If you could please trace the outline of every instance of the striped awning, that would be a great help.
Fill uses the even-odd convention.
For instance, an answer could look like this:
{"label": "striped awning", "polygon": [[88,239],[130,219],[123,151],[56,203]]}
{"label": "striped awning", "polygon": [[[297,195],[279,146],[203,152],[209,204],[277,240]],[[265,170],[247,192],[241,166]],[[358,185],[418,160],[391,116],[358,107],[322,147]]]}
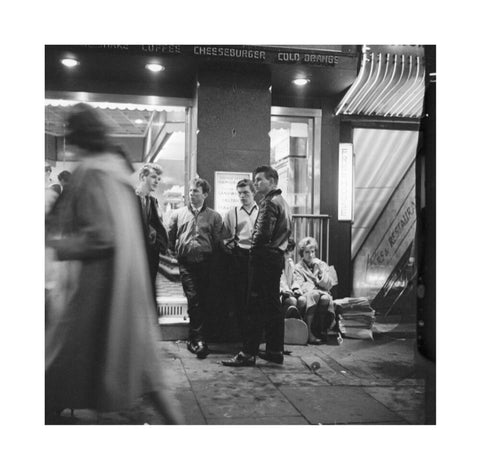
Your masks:
{"label": "striped awning", "polygon": [[405,118],[420,118],[423,112],[423,102],[425,87],[425,66],[424,59],[421,55],[392,53],[388,52],[369,52],[369,47],[364,47],[358,76],[335,110],[335,115],[347,115],[392,117]]}

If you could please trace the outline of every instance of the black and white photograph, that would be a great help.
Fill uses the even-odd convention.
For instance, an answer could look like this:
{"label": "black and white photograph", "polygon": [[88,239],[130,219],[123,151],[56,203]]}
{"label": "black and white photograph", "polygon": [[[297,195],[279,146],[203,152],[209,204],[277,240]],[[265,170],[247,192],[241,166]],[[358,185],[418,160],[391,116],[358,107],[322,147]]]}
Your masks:
{"label": "black and white photograph", "polygon": [[[397,5],[378,1],[325,3],[188,1],[177,4],[85,1],[80,5],[50,0],[40,3],[28,2],[6,7],[2,41],[3,128],[4,136],[2,327],[2,467],[140,468],[154,465],[198,468],[293,467],[390,468],[452,466],[470,467],[476,459],[477,329],[476,301],[477,234],[474,204],[478,198],[476,58],[474,8],[462,0],[452,5],[407,0]],[[44,166],[44,186],[39,173]]]}
{"label": "black and white photograph", "polygon": [[435,45],[119,45],[45,45],[45,176],[46,316],[45,423],[49,425],[435,425]]}

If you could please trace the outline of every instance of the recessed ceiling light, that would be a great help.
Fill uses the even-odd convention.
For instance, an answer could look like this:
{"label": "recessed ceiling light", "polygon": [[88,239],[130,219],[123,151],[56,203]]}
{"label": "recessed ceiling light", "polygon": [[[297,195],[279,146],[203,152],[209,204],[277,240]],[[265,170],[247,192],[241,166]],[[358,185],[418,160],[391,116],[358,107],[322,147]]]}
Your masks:
{"label": "recessed ceiling light", "polygon": [[307,85],[310,81],[309,79],[305,78],[297,78],[292,81],[292,83],[298,86],[303,86]]}
{"label": "recessed ceiling light", "polygon": [[149,63],[144,67],[151,71],[157,73],[155,72],[159,72],[165,70],[165,67],[162,65],[155,63]]}
{"label": "recessed ceiling light", "polygon": [[145,122],[141,119],[135,119],[135,124],[142,124]]}
{"label": "recessed ceiling light", "polygon": [[75,59],[71,58],[66,58],[61,60],[61,63],[65,66],[69,68],[71,68],[77,66],[79,63],[79,61]]}

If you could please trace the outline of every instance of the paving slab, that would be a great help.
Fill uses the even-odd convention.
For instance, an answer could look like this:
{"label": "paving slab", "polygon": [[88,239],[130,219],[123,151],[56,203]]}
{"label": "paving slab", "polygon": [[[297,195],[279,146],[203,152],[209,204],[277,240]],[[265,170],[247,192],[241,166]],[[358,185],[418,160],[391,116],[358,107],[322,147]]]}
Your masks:
{"label": "paving slab", "polygon": [[301,357],[293,356],[284,356],[284,363],[281,365],[265,361],[261,359],[257,358],[256,362],[256,366],[266,373],[275,373],[279,371],[279,370],[288,371],[292,373],[302,373],[308,371],[306,366],[302,361]]}
{"label": "paving slab", "polygon": [[425,387],[427,381],[423,378],[407,378],[405,379],[401,379],[396,382],[396,386],[418,386]]}
{"label": "paving slab", "polygon": [[310,354],[302,355],[301,360],[308,369],[315,372],[318,370],[322,370],[320,371],[327,374],[336,374],[340,371],[347,371],[342,368],[337,366],[333,369],[319,354],[315,354],[311,353]]}
{"label": "paving slab", "polygon": [[186,374],[190,382],[201,381],[245,381],[253,385],[259,380],[265,382],[265,374],[257,367],[247,367],[235,368],[223,366],[220,362],[208,357],[202,361],[195,358],[185,358],[181,360]]}
{"label": "paving slab", "polygon": [[72,417],[69,409],[65,409],[62,413],[58,423],[68,425],[143,425],[147,424],[152,425],[160,425],[165,424],[165,419],[159,414],[156,411],[150,403],[142,399],[138,399],[133,407],[130,409],[111,412],[98,412],[88,409],[75,409]]}
{"label": "paving slab", "polygon": [[352,356],[340,359],[339,362],[343,368],[358,378],[375,380],[378,376],[373,373],[369,363],[362,360],[357,359]]}
{"label": "paving slab", "polygon": [[193,392],[207,420],[214,418],[248,418],[302,416],[275,386],[265,379],[265,383],[256,383],[254,387],[249,382],[239,381],[205,381],[192,383]]}
{"label": "paving slab", "polygon": [[175,395],[179,403],[183,413],[185,424],[190,425],[202,425],[206,424],[206,420],[198,402],[195,395],[192,390],[188,389],[177,390]]}
{"label": "paving slab", "polygon": [[401,416],[411,424],[423,424],[425,421],[425,392],[424,387],[416,386],[409,387],[407,386],[397,386],[395,387],[367,387],[363,389],[378,401]]}
{"label": "paving slab", "polygon": [[188,388],[190,385],[188,378],[181,360],[177,358],[168,358],[161,363],[164,365],[162,371],[165,382],[168,388],[173,389],[184,388]]}
{"label": "paving slab", "polygon": [[304,388],[297,386],[282,386],[282,392],[311,424],[369,424],[375,422],[406,422],[403,418],[390,410],[359,387],[335,386],[312,387]]}
{"label": "paving slab", "polygon": [[273,416],[268,416],[266,417],[258,417],[254,419],[250,418],[213,418],[207,419],[207,424],[210,425],[309,425],[308,421],[302,416],[279,417]]}
{"label": "paving slab", "polygon": [[272,371],[267,374],[269,381],[276,386],[320,386],[329,385],[329,383],[317,374],[312,372],[293,372],[283,371]]}

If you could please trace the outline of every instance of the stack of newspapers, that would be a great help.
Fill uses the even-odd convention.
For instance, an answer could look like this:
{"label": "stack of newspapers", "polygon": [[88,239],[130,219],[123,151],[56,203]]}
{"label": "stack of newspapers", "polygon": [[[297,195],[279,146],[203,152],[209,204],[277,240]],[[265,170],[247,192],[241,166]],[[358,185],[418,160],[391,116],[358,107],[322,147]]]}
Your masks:
{"label": "stack of newspapers", "polygon": [[375,320],[375,311],[371,308],[369,300],[363,296],[358,298],[346,298],[334,300],[335,308],[338,320],[339,328],[342,335],[348,338],[369,339],[373,340],[373,327]]}

